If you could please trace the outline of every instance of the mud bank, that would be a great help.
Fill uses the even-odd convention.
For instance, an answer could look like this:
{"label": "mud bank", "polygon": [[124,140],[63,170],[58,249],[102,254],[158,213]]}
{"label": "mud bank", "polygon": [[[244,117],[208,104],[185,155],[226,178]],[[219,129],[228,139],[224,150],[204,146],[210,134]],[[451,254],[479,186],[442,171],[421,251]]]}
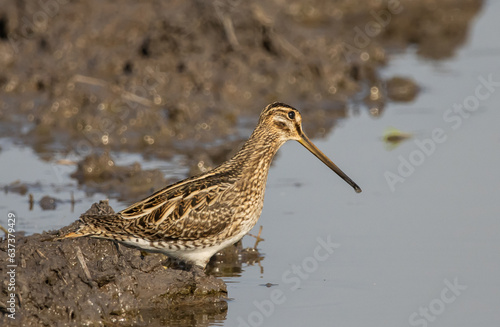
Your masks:
{"label": "mud bank", "polygon": [[[85,158],[106,153],[139,153],[143,156],[167,159],[181,155],[190,175],[210,168],[226,160],[256,124],[258,115],[266,104],[278,100],[297,106],[304,114],[304,128],[310,137],[322,137],[335,126],[337,120],[346,116],[348,100],[375,116],[382,115],[386,101],[410,101],[419,93],[415,82],[404,76],[383,80],[377,71],[384,66],[391,51],[405,51],[410,45],[423,57],[437,60],[450,57],[466,39],[469,24],[482,6],[482,0],[414,1],[368,1],[361,0],[272,2],[219,1],[207,3],[200,1],[176,1],[122,2],[118,9],[114,2],[98,1],[54,1],[48,7],[40,2],[24,2],[0,1],[0,76],[0,137],[10,137],[30,146],[45,160],[53,161],[70,156],[85,165]],[[123,199],[133,194],[121,192],[130,187],[108,183],[103,191]],[[77,174],[78,182],[91,192],[95,191],[95,180],[91,175]],[[139,166],[135,175],[158,181],[158,172],[141,173]]]}
{"label": "mud bank", "polygon": [[[388,52],[413,46],[421,56],[436,59],[450,57],[465,40],[469,24],[482,5],[481,0],[417,1],[294,1],[286,3],[263,1],[219,1],[207,3],[202,1],[144,2],[124,1],[118,8],[114,2],[98,1],[55,1],[49,8],[38,2],[1,2],[0,11],[0,76],[0,118],[1,136],[16,137],[43,154],[52,150],[65,154],[76,154],[80,159],[96,151],[123,151],[169,159],[175,154],[185,154],[189,166],[204,161],[203,154],[212,148],[219,148],[210,159],[215,165],[226,159],[229,154],[221,144],[245,138],[238,130],[253,128],[260,110],[269,102],[281,100],[303,110],[305,129],[312,137],[325,135],[346,112],[346,103],[350,99],[380,115],[387,100],[409,100],[415,95],[388,97],[386,81],[379,77],[377,70],[385,65]],[[396,89],[401,79],[395,79],[389,86]]]}
{"label": "mud bank", "polygon": [[[38,326],[89,325],[147,325],[157,322],[181,319],[204,320],[203,316],[208,316],[211,320],[224,318],[227,307],[225,300],[227,292],[223,281],[213,276],[208,276],[203,273],[171,268],[172,264],[163,254],[147,253],[109,241],[86,238],[80,238],[72,240],[53,241],[54,236],[75,228],[76,223],[60,230],[27,236],[17,235],[16,243],[15,305],[16,311],[15,320],[8,318],[9,311],[6,306],[9,294],[9,278],[2,278],[0,297],[1,325]],[[98,205],[94,204],[86,214],[111,213],[112,209],[104,201]],[[0,244],[0,261],[7,262],[7,243],[4,239]],[[7,276],[6,265],[0,265],[0,275]]]}

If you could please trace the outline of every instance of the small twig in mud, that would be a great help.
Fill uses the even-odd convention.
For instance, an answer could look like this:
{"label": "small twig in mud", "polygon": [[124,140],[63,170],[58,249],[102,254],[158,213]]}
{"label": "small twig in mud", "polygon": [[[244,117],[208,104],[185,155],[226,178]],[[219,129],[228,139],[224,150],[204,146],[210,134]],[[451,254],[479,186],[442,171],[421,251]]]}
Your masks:
{"label": "small twig in mud", "polygon": [[134,102],[138,103],[147,107],[151,107],[154,106],[154,102],[148,99],[138,96],[135,94],[130,92],[124,91],[121,87],[109,85],[109,83],[103,80],[87,76],[76,74],[72,79],[73,82],[81,83],[86,84],[103,87],[109,90],[114,93],[119,93],[123,99]]}
{"label": "small twig in mud", "polygon": [[23,299],[21,293],[22,292],[20,292],[16,293],[16,294],[18,298],[20,308],[21,306],[22,308],[23,303]]}
{"label": "small twig in mud", "polygon": [[305,56],[300,49],[296,47],[286,39],[282,36],[276,33],[272,33],[276,38],[283,49],[296,59],[303,59]]}
{"label": "small twig in mud", "polygon": [[239,43],[237,39],[233,24],[231,18],[226,15],[223,15],[222,22],[228,39],[233,49],[237,49],[239,47]]}
{"label": "small twig in mud", "polygon": [[108,86],[108,83],[106,81],[99,79],[91,77],[78,74],[77,74],[71,79],[75,82],[76,82],[93,85],[97,86],[106,87]]}
{"label": "small twig in mud", "polygon": [[123,99],[138,103],[143,105],[147,107],[151,107],[154,106],[153,100],[152,102],[151,100],[141,97],[140,97],[133,93],[125,91],[123,91],[122,90],[121,95]]}
{"label": "small twig in mud", "polygon": [[38,249],[36,249],[36,251],[39,255],[45,259],[47,259],[47,257]]}
{"label": "small twig in mud", "polygon": [[0,226],[0,230],[2,230],[5,234],[7,238],[8,232],[1,224]]}
{"label": "small twig in mud", "polygon": [[65,284],[65,285],[69,285],[68,284],[66,280],[63,275],[64,274],[61,274],[60,270],[56,270],[56,272],[59,277]]}
{"label": "small twig in mud", "polygon": [[230,44],[233,49],[237,49],[239,47],[239,43],[235,32],[233,23],[230,16],[226,13],[223,13],[221,9],[217,3],[214,3],[214,6],[216,13],[224,28],[225,33],[228,40]]}
{"label": "small twig in mud", "polygon": [[85,273],[85,274],[89,281],[91,281],[92,280],[90,272],[87,266],[83,255],[80,247],[78,245],[76,248],[76,254],[79,261]]}

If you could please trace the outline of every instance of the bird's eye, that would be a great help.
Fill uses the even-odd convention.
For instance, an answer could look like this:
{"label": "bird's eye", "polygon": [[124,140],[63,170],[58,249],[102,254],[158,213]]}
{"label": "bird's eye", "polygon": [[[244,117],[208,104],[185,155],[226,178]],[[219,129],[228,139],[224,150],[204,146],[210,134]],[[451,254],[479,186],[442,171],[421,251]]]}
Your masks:
{"label": "bird's eye", "polygon": [[288,113],[288,117],[291,119],[294,119],[295,117],[295,112],[291,111]]}

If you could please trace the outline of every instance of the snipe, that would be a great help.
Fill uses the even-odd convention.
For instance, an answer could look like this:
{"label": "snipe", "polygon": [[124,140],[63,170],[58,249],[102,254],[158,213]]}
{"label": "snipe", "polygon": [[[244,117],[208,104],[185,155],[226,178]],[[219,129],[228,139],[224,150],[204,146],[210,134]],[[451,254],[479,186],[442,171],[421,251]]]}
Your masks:
{"label": "snipe", "polygon": [[278,149],[288,140],[296,140],[305,147],[349,184],[359,193],[361,189],[311,142],[302,130],[301,123],[302,119],[299,111],[283,103],[273,103],[265,108],[261,113],[258,124],[249,139],[233,158],[208,172],[176,183],[156,192],[148,197],[113,215],[97,216],[80,216],[81,224],[79,229],[62,237],[67,238],[86,236],[115,240],[144,249],[163,252],[167,255],[204,268],[212,256],[221,249],[238,241],[256,224],[262,210],[267,177],[271,162]]}

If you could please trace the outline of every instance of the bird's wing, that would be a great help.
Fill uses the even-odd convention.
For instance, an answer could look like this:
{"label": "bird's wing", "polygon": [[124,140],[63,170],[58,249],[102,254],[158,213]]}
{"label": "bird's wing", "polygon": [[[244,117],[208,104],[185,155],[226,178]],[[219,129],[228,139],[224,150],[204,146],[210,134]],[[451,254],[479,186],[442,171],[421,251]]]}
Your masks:
{"label": "bird's wing", "polygon": [[219,174],[209,174],[198,177],[188,179],[172,185],[162,190],[118,213],[124,220],[128,220],[124,227],[124,232],[134,235],[141,236],[151,241],[160,240],[193,240],[218,234],[230,224],[234,208],[228,203],[221,201],[225,193],[230,190],[233,185],[229,177]]}

